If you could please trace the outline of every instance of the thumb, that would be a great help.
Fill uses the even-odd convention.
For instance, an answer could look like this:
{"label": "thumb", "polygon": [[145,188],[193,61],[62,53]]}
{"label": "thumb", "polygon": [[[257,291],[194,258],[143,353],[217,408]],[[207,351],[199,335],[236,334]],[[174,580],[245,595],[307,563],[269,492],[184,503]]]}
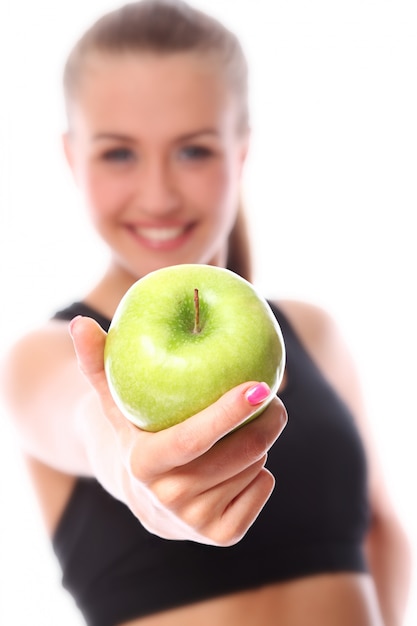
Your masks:
{"label": "thumb", "polygon": [[106,334],[95,320],[87,317],[77,316],[70,322],[69,329],[73,342],[79,366],[80,369],[93,387],[99,392],[103,392],[103,385],[107,386],[104,368],[104,350],[106,338]]}
{"label": "thumb", "polygon": [[109,420],[115,430],[120,434],[125,434],[129,443],[132,430],[137,432],[137,428],[124,418],[115,404],[110,391],[107,380],[104,367],[104,350],[107,335],[95,320],[88,317],[77,316],[70,322],[69,329],[73,342],[78,362],[79,368],[93,388],[98,394],[103,411],[103,415]]}

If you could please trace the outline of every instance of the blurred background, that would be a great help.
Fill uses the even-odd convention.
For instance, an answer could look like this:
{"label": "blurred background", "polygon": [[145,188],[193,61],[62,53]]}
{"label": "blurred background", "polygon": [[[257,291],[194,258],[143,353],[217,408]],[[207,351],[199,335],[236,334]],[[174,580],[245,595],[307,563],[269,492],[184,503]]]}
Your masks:
{"label": "blurred background", "polygon": [[[255,244],[257,286],[266,296],[304,298],[325,307],[334,315],[355,357],[363,382],[371,423],[392,497],[417,554],[417,528],[415,424],[417,416],[415,394],[417,335],[416,267],[417,147],[417,7],[415,0],[315,0],[195,0],[194,4],[220,18],[241,37],[251,68],[252,148],[245,174],[244,194]],[[59,139],[65,127],[60,75],[68,51],[81,32],[103,12],[119,6],[114,1],[65,2],[61,0],[0,0],[0,269],[1,275],[0,354],[20,335],[48,318],[56,309],[83,295],[102,267],[106,255],[85,220],[83,207],[65,164]],[[0,623],[10,626],[82,626],[73,602],[60,587],[60,578],[19,453],[13,427],[4,408],[0,406]],[[415,573],[405,626],[417,625],[417,587]]]}

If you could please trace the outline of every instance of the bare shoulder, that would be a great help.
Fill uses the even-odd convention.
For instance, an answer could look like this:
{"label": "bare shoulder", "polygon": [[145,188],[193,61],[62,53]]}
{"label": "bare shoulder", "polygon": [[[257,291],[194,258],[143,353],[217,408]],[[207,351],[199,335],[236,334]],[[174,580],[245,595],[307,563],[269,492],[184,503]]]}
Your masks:
{"label": "bare shoulder", "polygon": [[322,351],[330,349],[336,336],[340,334],[334,319],[326,310],[313,303],[295,300],[282,300],[276,303],[289,320],[297,334],[308,350],[313,352],[315,358],[319,358]]}
{"label": "bare shoulder", "polygon": [[2,366],[2,391],[6,400],[13,405],[19,406],[31,397],[32,393],[41,386],[43,381],[50,379],[62,367],[68,363],[76,360],[71,338],[68,331],[68,322],[50,321],[42,327],[29,331],[15,342],[7,352],[3,359]]}
{"label": "bare shoulder", "polygon": [[25,458],[31,481],[37,495],[46,526],[51,533],[56,526],[74,485],[74,476],[65,471],[60,471],[60,463],[55,460],[64,456],[60,447],[55,454],[54,449],[58,441],[71,441],[65,426],[70,420],[61,419],[66,407],[70,405],[70,399],[64,395],[70,387],[71,372],[77,367],[75,354],[68,330],[68,322],[50,321],[43,327],[28,332],[12,345],[2,362],[1,384],[4,403],[19,435],[20,446]]}
{"label": "bare shoulder", "polygon": [[293,300],[284,300],[277,303],[291,324],[307,351],[325,376],[349,405],[356,415],[363,410],[356,368],[350,350],[336,321],[330,313],[321,307],[312,303]]}
{"label": "bare shoulder", "polygon": [[343,338],[343,330],[339,329],[337,322],[328,312],[313,304],[295,301],[281,301],[276,303],[289,321],[306,349],[321,370],[325,377],[348,406],[355,420],[364,444],[368,462],[368,470],[370,498],[374,519],[393,515],[392,507],[385,485],[378,452],[375,446],[373,434],[368,419],[366,405],[354,358],[348,345]]}
{"label": "bare shoulder", "polygon": [[[346,343],[333,316],[317,305],[298,301],[280,301],[277,305],[283,311],[303,345],[324,376],[349,408],[355,420],[367,449],[368,458],[374,458],[373,446],[367,421],[366,410],[361,384],[358,375],[356,366],[349,347]],[[372,475],[376,465],[373,461]]]}

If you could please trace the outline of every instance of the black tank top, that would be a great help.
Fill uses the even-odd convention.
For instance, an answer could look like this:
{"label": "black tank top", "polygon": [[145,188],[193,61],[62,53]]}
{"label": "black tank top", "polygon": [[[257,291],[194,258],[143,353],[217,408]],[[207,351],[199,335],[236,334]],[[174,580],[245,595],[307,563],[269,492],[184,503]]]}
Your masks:
{"label": "black tank top", "polygon": [[[206,546],[189,541],[164,540],[147,532],[126,506],[113,498],[93,479],[79,478],[53,537],[53,547],[62,568],[64,586],[71,593],[89,626],[114,626],[127,620],[222,595],[316,574],[334,572],[367,572],[363,544],[369,521],[365,454],[351,414],[309,356],[283,313],[271,304],[283,333],[287,354],[287,384],[280,396],[288,411],[289,421],[282,434],[269,452],[267,466],[276,478],[275,490],[254,524],[238,544],[227,548]],[[110,322],[82,303],[75,303],[54,317],[66,321],[79,314],[94,317],[106,331]]]}

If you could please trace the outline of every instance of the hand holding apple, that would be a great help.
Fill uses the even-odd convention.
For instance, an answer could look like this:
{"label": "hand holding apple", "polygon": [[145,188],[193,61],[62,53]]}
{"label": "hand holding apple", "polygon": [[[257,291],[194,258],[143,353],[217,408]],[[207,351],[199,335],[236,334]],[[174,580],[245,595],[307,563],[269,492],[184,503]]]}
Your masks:
{"label": "hand holding apple", "polygon": [[121,412],[136,425],[145,430],[158,431],[183,421],[213,403],[227,391],[246,381],[265,381],[272,391],[256,415],[269,403],[277,391],[283,374],[285,362],[285,349],[280,328],[267,302],[258,295],[250,283],[226,269],[205,265],[177,265],[155,271],[135,283],[124,296],[110,326],[105,349],[105,370],[112,395]]}
{"label": "hand holding apple", "polygon": [[274,484],[274,478],[264,466],[268,451],[282,431],[286,422],[286,410],[278,398],[274,397],[260,416],[240,429],[235,429],[250,416],[256,406],[258,391],[266,391],[258,383],[246,382],[225,393],[221,398],[199,413],[172,427],[153,433],[137,428],[123,416],[115,404],[109,390],[103,366],[103,357],[106,335],[92,319],[76,318],[70,326],[80,369],[96,393],[89,392],[77,411],[79,437],[93,473],[106,490],[125,503],[133,513],[150,532],[167,539],[185,539],[207,544],[226,546],[238,542],[254,521],[270,495]]}

